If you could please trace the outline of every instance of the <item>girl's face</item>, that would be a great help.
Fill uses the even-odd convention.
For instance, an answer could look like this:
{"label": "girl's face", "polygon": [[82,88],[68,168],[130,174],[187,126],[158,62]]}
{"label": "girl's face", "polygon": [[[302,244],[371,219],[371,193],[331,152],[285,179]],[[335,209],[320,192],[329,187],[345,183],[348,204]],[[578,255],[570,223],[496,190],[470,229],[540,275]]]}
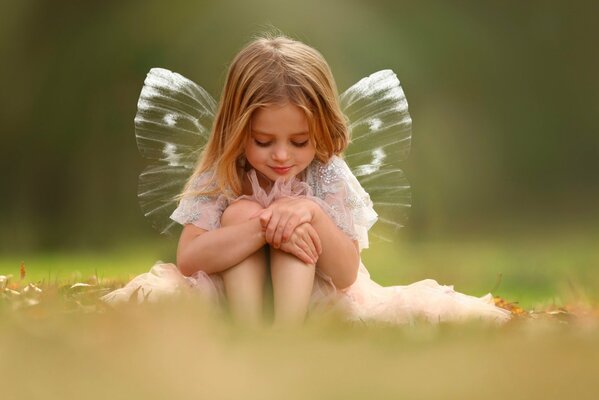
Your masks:
{"label": "girl's face", "polygon": [[254,113],[250,126],[250,135],[246,144],[245,153],[247,160],[253,168],[260,172],[272,181],[282,177],[286,179],[297,175],[301,172],[311,163],[315,156],[315,149],[309,139],[309,128],[307,119],[302,109],[290,103],[282,105],[277,105],[262,107]]}

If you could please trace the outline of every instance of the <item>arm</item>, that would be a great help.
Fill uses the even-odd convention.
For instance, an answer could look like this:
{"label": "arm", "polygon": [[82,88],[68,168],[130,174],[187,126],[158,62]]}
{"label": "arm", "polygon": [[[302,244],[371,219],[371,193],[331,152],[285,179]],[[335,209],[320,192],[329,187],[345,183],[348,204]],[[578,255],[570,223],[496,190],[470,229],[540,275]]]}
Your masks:
{"label": "arm", "polygon": [[283,198],[276,201],[268,208],[263,211],[260,215],[261,224],[265,227],[265,240],[275,248],[279,248],[281,244],[286,242],[298,226],[304,223],[310,223],[316,232],[319,239],[321,252],[315,266],[330,277],[337,288],[346,288],[355,282],[360,260],[358,244],[339,228],[321,207],[315,201],[305,198]]}
{"label": "arm", "polygon": [[191,224],[186,224],[180,236],[177,253],[177,264],[182,273],[188,276],[200,270],[209,274],[223,271],[242,261],[251,254],[259,250],[266,243],[260,222],[256,217],[237,224],[224,226],[217,229],[208,231],[197,227]]}
{"label": "arm", "polygon": [[317,263],[317,268],[330,277],[337,288],[342,289],[347,288],[356,281],[360,260],[360,255],[357,241],[353,240],[342,231],[339,228],[323,210],[314,202],[308,200],[311,204],[314,211],[314,217],[311,223],[317,232],[321,240],[322,250]]}

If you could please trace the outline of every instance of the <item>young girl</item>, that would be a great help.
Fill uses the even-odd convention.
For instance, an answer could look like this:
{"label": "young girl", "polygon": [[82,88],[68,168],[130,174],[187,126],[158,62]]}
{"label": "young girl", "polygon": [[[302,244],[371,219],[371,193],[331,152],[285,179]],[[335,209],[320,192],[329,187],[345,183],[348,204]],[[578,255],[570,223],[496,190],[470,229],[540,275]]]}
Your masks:
{"label": "young girl", "polygon": [[256,39],[239,52],[231,64],[208,142],[171,218],[184,226],[177,249],[177,264],[156,264],[150,272],[137,277],[126,286],[105,296],[104,300],[110,302],[129,300],[133,294],[140,299],[156,299],[168,293],[190,288],[227,307],[235,320],[254,325],[262,323],[266,281],[272,281],[273,316],[275,325],[296,325],[302,323],[308,314],[316,309],[335,310],[349,320],[371,321],[401,324],[420,318],[433,322],[462,320],[471,316],[501,322],[509,319],[510,313],[494,306],[491,295],[478,298],[455,292],[452,287],[439,285],[433,280],[424,280],[408,286],[383,287],[372,281],[360,258],[360,250],[368,246],[367,231],[377,219],[371,200],[340,155],[348,146],[349,134],[346,119],[340,109],[335,83],[328,65],[316,50],[300,42],[279,36]]}

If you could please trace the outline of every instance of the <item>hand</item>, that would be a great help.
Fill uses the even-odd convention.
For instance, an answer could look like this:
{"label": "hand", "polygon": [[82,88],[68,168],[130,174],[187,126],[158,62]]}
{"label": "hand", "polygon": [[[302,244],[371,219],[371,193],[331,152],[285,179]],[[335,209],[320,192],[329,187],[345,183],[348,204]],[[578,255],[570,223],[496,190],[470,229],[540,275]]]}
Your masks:
{"label": "hand", "polygon": [[280,247],[280,250],[295,256],[306,263],[315,265],[322,251],[320,239],[314,227],[309,223],[303,223],[296,227],[287,241],[283,242]]}
{"label": "hand", "polygon": [[312,222],[314,217],[316,204],[310,200],[303,198],[281,198],[273,203],[259,214],[259,218],[262,226],[265,231],[265,240],[275,248],[279,248],[281,244],[289,239],[294,231],[300,224]]}

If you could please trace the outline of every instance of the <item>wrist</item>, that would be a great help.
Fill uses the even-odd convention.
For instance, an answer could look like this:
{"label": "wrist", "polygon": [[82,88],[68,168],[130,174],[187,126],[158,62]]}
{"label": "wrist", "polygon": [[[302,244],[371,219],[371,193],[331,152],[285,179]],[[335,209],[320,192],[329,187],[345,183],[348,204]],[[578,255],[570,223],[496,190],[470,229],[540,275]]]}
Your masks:
{"label": "wrist", "polygon": [[310,199],[306,199],[307,205],[310,212],[311,218],[311,222],[315,221],[321,217],[322,209],[316,202]]}

